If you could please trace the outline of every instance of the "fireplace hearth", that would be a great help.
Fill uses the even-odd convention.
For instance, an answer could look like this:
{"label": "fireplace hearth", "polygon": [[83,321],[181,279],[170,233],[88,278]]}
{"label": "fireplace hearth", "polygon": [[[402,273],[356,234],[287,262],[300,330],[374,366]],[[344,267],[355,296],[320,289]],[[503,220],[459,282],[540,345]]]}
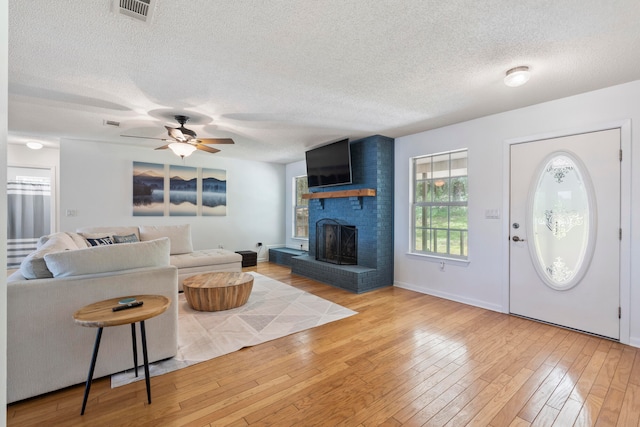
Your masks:
{"label": "fireplace hearth", "polygon": [[357,257],[357,228],[352,225],[347,225],[338,220],[326,218],[316,222],[316,260],[341,265],[357,265],[358,262]]}

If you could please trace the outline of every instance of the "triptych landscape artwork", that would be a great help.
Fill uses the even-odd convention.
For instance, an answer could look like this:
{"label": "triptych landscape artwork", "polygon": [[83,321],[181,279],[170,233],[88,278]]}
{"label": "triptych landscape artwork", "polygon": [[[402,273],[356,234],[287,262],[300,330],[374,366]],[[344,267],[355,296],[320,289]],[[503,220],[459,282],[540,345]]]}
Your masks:
{"label": "triptych landscape artwork", "polygon": [[140,162],[133,162],[133,216],[225,216],[227,207],[226,196],[226,170],[201,168]]}

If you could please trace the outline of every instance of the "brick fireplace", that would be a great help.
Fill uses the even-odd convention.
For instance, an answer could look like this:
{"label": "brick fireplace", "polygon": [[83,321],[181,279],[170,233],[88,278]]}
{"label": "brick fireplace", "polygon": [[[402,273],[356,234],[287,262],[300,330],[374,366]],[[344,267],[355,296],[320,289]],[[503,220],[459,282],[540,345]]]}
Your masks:
{"label": "brick fireplace", "polygon": [[[394,139],[376,135],[351,142],[352,172],[353,184],[313,189],[313,198],[309,200],[309,255],[292,258],[292,272],[297,274],[357,293],[393,285],[393,211]],[[355,262],[351,264],[326,261],[322,253],[318,259],[318,237],[324,239],[325,223],[346,225],[357,231],[354,237]],[[324,243],[321,246],[324,251],[328,246]],[[319,233],[317,224],[322,225]]]}

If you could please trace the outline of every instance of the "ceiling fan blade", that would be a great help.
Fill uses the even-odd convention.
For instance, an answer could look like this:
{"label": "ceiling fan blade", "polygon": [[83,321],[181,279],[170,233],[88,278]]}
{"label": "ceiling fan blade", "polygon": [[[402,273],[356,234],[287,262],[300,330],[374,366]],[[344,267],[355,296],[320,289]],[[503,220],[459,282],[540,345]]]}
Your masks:
{"label": "ceiling fan blade", "polygon": [[187,141],[187,139],[180,129],[174,128],[168,127],[170,126],[165,126],[168,132],[168,135],[178,141],[183,142]]}
{"label": "ceiling fan blade", "polygon": [[169,144],[159,147],[155,148],[155,150],[158,150],[165,149],[169,148]]}
{"label": "ceiling fan blade", "polygon": [[202,144],[234,144],[234,143],[233,139],[229,138],[197,138],[198,142]]}
{"label": "ceiling fan blade", "polygon": [[146,137],[142,136],[126,135],[119,135],[122,137],[136,138],[145,139],[161,140],[166,141],[166,139],[164,138]]}
{"label": "ceiling fan blade", "polygon": [[196,149],[204,151],[211,153],[216,153],[220,151],[220,150],[201,144],[196,144]]}

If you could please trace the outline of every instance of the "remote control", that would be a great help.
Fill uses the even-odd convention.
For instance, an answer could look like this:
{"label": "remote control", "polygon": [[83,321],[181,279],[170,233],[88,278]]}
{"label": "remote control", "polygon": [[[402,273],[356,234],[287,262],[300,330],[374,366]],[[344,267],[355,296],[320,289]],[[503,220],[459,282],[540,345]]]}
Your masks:
{"label": "remote control", "polygon": [[134,302],[117,306],[112,308],[112,311],[118,311],[133,308],[138,307],[143,305],[143,301],[138,301]]}

